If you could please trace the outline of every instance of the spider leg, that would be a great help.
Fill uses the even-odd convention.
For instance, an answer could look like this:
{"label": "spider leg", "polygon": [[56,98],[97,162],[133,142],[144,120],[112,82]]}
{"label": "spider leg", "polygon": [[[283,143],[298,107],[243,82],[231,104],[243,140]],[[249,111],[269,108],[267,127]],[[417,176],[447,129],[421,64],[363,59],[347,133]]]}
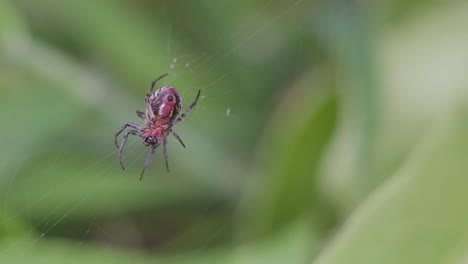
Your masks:
{"label": "spider leg", "polygon": [[176,132],[171,129],[169,129],[169,131],[180,143],[184,148],[186,147],[184,143],[180,137]]}
{"label": "spider leg", "polygon": [[167,147],[167,139],[165,138],[163,142],[163,153],[165,161],[165,165],[166,165],[167,172],[169,172],[168,158]]}
{"label": "spider leg", "polygon": [[140,132],[136,130],[128,130],[125,134],[122,141],[118,151],[119,153],[119,161],[121,166],[125,171],[125,168],[122,161],[122,152],[127,140],[129,135],[131,134],[133,135],[140,136]]}
{"label": "spider leg", "polygon": [[149,126],[151,122],[148,120],[154,120],[155,117],[152,118],[154,119],[147,119],[144,112],[137,110],[136,113],[139,118],[144,122],[146,126]]}
{"label": "spider leg", "polygon": [[149,165],[150,161],[151,161],[153,156],[155,152],[156,147],[154,146],[152,146],[150,152],[147,157],[146,162],[145,160],[145,164],[140,176],[140,181],[142,180],[144,173],[146,169]]}
{"label": "spider leg", "polygon": [[154,80],[152,82],[147,96],[150,96],[152,93],[152,91],[157,82],[163,78],[169,75],[167,74],[169,73],[166,73],[158,77]]}
{"label": "spider leg", "polygon": [[145,113],[141,111],[137,110],[136,113],[139,118],[144,122],[146,123]]}
{"label": "spider leg", "polygon": [[115,133],[114,138],[115,144],[118,149],[119,147],[117,140],[118,136],[128,127],[134,128],[135,129],[139,131],[143,131],[144,129],[144,128],[137,124],[132,122],[127,122]]}
{"label": "spider leg", "polygon": [[152,109],[151,104],[149,100],[149,97],[146,97],[145,101],[146,107],[146,112],[148,116],[149,121],[154,122],[155,122],[155,115]]}
{"label": "spider leg", "polygon": [[200,96],[201,90],[198,90],[197,96],[196,97],[194,101],[179,117],[173,122],[173,126],[175,125],[184,119],[188,113],[190,113],[193,108],[195,107]]}

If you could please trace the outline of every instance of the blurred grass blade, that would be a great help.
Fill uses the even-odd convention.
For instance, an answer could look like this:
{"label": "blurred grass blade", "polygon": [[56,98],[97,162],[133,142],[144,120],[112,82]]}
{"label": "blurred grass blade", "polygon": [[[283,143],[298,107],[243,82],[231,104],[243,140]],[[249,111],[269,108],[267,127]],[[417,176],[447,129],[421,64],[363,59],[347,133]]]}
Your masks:
{"label": "blurred grass blade", "polygon": [[[84,263],[91,264],[111,263],[115,264],[126,263],[143,264],[147,263],[174,264],[209,264],[226,263],[226,253],[221,251],[209,252],[212,254],[195,254],[179,255],[175,257],[159,257],[152,254],[137,252],[130,253],[113,250],[81,245],[77,243],[71,242],[64,240],[51,240],[49,241],[32,242],[24,241],[17,242],[15,247],[11,247],[7,252],[0,251],[0,263],[29,263],[42,264],[59,263],[80,264]],[[0,240],[0,249],[8,248]]]}
{"label": "blurred grass blade", "polygon": [[278,264],[292,263],[295,264],[305,263],[309,257],[311,249],[316,241],[317,237],[311,236],[312,231],[310,224],[306,219],[298,222],[293,223],[287,227],[276,233],[271,236],[270,239],[257,241],[254,243],[247,243],[239,247],[234,251],[232,264],[255,264],[259,263]]}
{"label": "blurred grass blade", "polygon": [[23,33],[26,29],[26,27],[23,19],[17,11],[15,7],[8,1],[0,1],[0,41],[3,42],[3,38],[8,34],[19,34]]}
{"label": "blurred grass blade", "polygon": [[[311,26],[319,38],[327,39],[326,47],[337,74],[336,83],[343,95],[340,107],[338,131],[335,141],[341,141],[345,138],[350,140],[349,144],[336,144],[331,152],[335,152],[329,163],[341,163],[341,166],[332,166],[330,174],[340,182],[346,182],[339,186],[341,192],[339,197],[343,197],[345,201],[338,201],[338,206],[349,205],[353,207],[361,201],[376,185],[376,179],[370,172],[374,164],[375,130],[378,114],[379,87],[376,80],[374,60],[372,30],[369,11],[362,7],[362,3],[354,1],[323,1],[324,7],[315,11]],[[336,162],[336,156],[340,161]]]}
{"label": "blurred grass blade", "polygon": [[334,130],[337,112],[337,98],[331,92],[326,90],[329,86],[323,85],[318,74],[311,74],[299,82],[284,98],[281,106],[273,117],[272,122],[266,131],[265,140],[260,151],[261,163],[265,169],[265,173],[256,185],[256,189],[251,190],[250,196],[245,197],[250,216],[246,218],[249,224],[242,225],[241,229],[246,229],[251,234],[259,234],[273,231],[307,213],[318,205],[316,189],[316,176],[319,163],[324,150]]}
{"label": "blurred grass blade", "polygon": [[324,264],[353,263],[406,263],[410,264],[443,263],[454,263],[455,258],[461,257],[468,252],[468,246],[466,239],[468,235],[468,212],[466,208],[468,179],[467,175],[468,169],[468,120],[466,112],[458,115],[458,119],[445,122],[432,131],[400,171],[372,195],[368,199],[351,217],[329,246],[324,251],[316,263]]}

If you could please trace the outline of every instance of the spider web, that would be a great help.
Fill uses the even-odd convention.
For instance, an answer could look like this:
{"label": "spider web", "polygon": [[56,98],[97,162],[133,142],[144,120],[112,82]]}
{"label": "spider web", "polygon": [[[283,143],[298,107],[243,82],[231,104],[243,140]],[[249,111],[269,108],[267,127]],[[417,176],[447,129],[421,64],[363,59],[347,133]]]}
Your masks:
{"label": "spider web", "polygon": [[[122,175],[117,155],[110,133],[108,139],[104,139],[94,148],[109,150],[91,162],[88,160],[82,163],[73,156],[64,156],[68,149],[75,147],[73,143],[65,144],[54,154],[55,158],[45,162],[46,167],[40,175],[29,173],[31,177],[49,174],[60,168],[59,164],[79,162],[81,168],[69,175],[59,178],[57,182],[45,183],[46,189],[38,190],[39,196],[25,196],[27,206],[17,211],[10,203],[11,188],[21,180],[11,176],[7,181],[3,201],[3,213],[8,216],[0,222],[0,226],[11,220],[29,217],[29,213],[51,201],[50,197],[67,190],[77,189],[85,190],[89,181],[78,182],[75,180],[84,176],[95,179],[93,188],[78,195],[71,203],[63,201],[52,205],[50,211],[39,219],[25,219],[31,224],[32,233],[36,235],[32,243],[26,245],[16,241],[0,244],[0,258],[16,251],[26,252],[48,237],[71,237],[79,241],[81,245],[87,244],[89,240],[98,240],[105,248],[114,247],[118,238],[112,230],[102,226],[99,214],[88,208],[82,208],[84,203],[98,196],[94,192],[101,189],[104,193],[109,183],[109,177],[100,177],[104,175]],[[192,124],[202,123],[199,133],[209,133],[210,124],[203,124],[207,114],[215,117],[208,120],[218,119],[218,125],[235,126],[243,126],[242,121],[248,113],[241,111],[243,106],[225,99],[236,95],[236,88],[224,86],[226,81],[238,78],[247,73],[242,71],[218,70],[234,54],[251,44],[267,30],[280,25],[282,20],[290,19],[303,1],[299,0],[287,2],[273,16],[265,18],[261,15],[263,11],[272,7],[275,1],[269,0],[261,4],[256,13],[241,21],[223,37],[230,39],[231,45],[215,51],[188,52],[179,49],[171,36],[167,41],[167,70],[169,77],[165,78],[160,85],[170,85],[184,79],[198,80],[197,76],[208,76],[190,87],[184,88],[181,93],[185,106],[189,105],[195,97],[197,89],[202,89],[202,99],[187,119]],[[143,148],[137,139],[130,138],[122,158],[129,169],[125,172],[126,176],[138,175],[148,150]],[[70,234],[64,231],[68,225],[60,226],[77,210],[89,210],[89,217],[81,223],[82,231],[77,234]],[[170,146],[170,158],[171,174],[178,174],[177,164],[197,155],[196,146],[182,150],[186,153],[181,159],[176,156],[182,151]],[[136,176],[132,178],[136,185],[144,185],[146,180],[155,185],[163,176],[150,180],[154,173],[163,174],[161,157],[157,155],[146,172],[144,182],[139,182]],[[201,239],[197,248],[202,250],[230,227],[226,221],[219,221],[212,228],[212,235]],[[187,129],[191,125],[183,125],[180,133],[186,142],[196,142],[197,137],[189,135],[192,130]],[[175,236],[164,240],[157,248],[169,248],[178,241],[179,237]],[[203,215],[208,214],[214,209],[209,206],[200,213],[197,223],[205,221]],[[106,82],[102,85],[108,88],[115,83]],[[19,167],[12,174],[22,173]],[[226,205],[216,205],[215,207],[231,206],[228,201]],[[0,167],[11,161],[3,160]],[[118,102],[125,102],[125,98],[118,98]],[[170,13],[175,10],[166,10]],[[102,106],[92,105],[98,108]],[[171,143],[176,141],[171,139]]]}

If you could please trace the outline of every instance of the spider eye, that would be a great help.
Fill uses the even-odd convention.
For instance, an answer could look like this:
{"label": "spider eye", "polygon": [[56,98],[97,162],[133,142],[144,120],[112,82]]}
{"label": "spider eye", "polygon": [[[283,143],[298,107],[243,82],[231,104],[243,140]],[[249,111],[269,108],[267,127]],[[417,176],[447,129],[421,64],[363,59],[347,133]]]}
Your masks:
{"label": "spider eye", "polygon": [[173,96],[171,95],[170,94],[167,98],[168,101],[171,102],[174,100]]}

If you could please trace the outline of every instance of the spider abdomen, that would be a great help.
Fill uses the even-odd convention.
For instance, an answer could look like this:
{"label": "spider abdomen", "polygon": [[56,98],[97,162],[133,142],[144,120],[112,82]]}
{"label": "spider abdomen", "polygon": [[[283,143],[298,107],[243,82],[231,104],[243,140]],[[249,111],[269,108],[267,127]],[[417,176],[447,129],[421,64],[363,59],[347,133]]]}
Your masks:
{"label": "spider abdomen", "polygon": [[151,109],[156,117],[158,123],[163,124],[169,123],[175,119],[180,111],[182,106],[182,101],[180,96],[178,92],[174,87],[170,87],[166,86],[159,89],[152,95],[149,100],[151,105]]}

